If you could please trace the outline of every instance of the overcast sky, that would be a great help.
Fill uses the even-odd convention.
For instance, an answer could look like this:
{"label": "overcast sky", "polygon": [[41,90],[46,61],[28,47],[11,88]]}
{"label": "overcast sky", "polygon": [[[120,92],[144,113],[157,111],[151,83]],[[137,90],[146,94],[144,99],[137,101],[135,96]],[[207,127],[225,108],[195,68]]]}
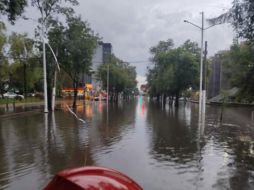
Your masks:
{"label": "overcast sky", "polygon": [[[200,12],[204,10],[206,19],[220,14],[226,11],[231,5],[232,0],[79,0],[80,5],[75,8],[76,12],[81,15],[83,19],[88,21],[94,31],[102,37],[104,42],[112,42],[114,54],[122,60],[131,62],[137,69],[139,83],[144,82],[147,66],[149,66],[149,48],[157,44],[161,40],[166,40],[170,38],[174,40],[176,47],[188,39],[195,41],[200,42],[200,30],[182,21],[186,19],[201,26],[201,16]],[[208,50],[210,56],[220,50],[228,49],[231,43],[234,34],[231,26],[227,24],[216,26],[210,29],[205,32],[205,38],[208,42]],[[15,27],[9,27],[9,30],[17,30],[20,32],[28,32],[31,36],[36,25],[25,21],[18,21]],[[31,16],[37,15],[35,11],[29,8],[26,15]]]}

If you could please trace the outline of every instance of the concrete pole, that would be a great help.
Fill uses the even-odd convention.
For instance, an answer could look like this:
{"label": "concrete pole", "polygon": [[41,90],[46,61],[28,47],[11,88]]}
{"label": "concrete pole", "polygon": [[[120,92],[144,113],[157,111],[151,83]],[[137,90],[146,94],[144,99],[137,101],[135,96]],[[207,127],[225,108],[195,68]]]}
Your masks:
{"label": "concrete pole", "polygon": [[205,134],[204,133],[205,123],[206,105],[206,70],[207,64],[206,66],[207,50],[207,42],[206,40],[205,45],[204,57],[203,66],[203,75],[202,90],[202,96],[203,94],[202,101],[202,118],[201,131],[201,135]]}
{"label": "concrete pole", "polygon": [[109,63],[107,66],[107,105],[108,107],[109,97]]}
{"label": "concrete pole", "polygon": [[[52,91],[52,110],[53,112],[55,108],[55,104],[56,90],[56,85],[57,75],[57,71],[55,67],[54,76],[54,83]],[[58,50],[55,54],[52,48],[48,42],[47,44],[52,53],[55,60],[55,63],[57,67],[58,71],[60,71],[60,67],[57,59],[57,56],[55,55],[58,54]]]}
{"label": "concrete pole", "polygon": [[55,109],[55,105],[56,93],[56,85],[57,75],[57,71],[55,68],[54,75],[54,85],[52,91],[52,111],[56,110]]}
{"label": "concrete pole", "polygon": [[48,113],[48,102],[47,87],[47,76],[46,63],[46,59],[45,44],[45,38],[44,40],[45,34],[44,35],[45,31],[45,27],[44,14],[42,9],[42,33],[43,49],[43,69],[44,85],[44,112],[47,113]]}
{"label": "concrete pole", "polygon": [[201,44],[200,61],[200,83],[199,100],[199,120],[200,132],[201,130],[201,126],[203,122],[202,113],[203,109],[202,111],[202,98],[203,100],[202,89],[203,73],[203,48],[204,32],[204,12],[200,13],[202,14],[202,19],[201,36]]}

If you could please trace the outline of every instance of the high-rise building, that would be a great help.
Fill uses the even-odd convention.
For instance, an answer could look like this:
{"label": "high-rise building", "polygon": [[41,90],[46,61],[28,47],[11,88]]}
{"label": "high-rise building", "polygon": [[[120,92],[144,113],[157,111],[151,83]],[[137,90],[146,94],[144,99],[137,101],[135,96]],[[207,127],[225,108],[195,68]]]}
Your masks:
{"label": "high-rise building", "polygon": [[103,55],[103,63],[106,63],[108,58],[111,56],[112,52],[112,47],[111,43],[102,43]]}
{"label": "high-rise building", "polygon": [[101,78],[97,76],[98,68],[101,66],[99,65],[105,64],[108,58],[112,53],[112,47],[111,43],[107,43],[99,42],[94,52],[92,60],[91,73],[91,75],[84,75],[83,78],[83,84],[88,84],[86,83],[92,84],[94,90],[98,90],[100,89],[102,85],[100,79]]}
{"label": "high-rise building", "polygon": [[232,88],[230,81],[230,79],[227,74],[228,73],[230,68],[226,68],[222,63],[222,56],[224,52],[220,52],[213,57],[211,67],[211,74],[209,78],[208,89],[208,99],[212,98],[220,94],[222,90],[228,90]]}
{"label": "high-rise building", "polygon": [[208,99],[209,99],[218,95],[219,95],[220,91],[220,87],[221,73],[221,69],[220,54],[216,54],[212,60],[211,69],[211,74],[209,79],[208,88],[208,95],[207,93]]}

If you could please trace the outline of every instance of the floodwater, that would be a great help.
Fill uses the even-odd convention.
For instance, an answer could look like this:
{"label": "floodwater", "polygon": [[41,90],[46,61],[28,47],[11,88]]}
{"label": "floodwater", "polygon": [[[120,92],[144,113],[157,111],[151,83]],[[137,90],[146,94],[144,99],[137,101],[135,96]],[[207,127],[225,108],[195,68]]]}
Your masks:
{"label": "floodwater", "polygon": [[86,123],[82,122],[69,112],[63,102],[62,109],[53,113],[45,114],[38,112],[10,117],[0,118],[0,189],[24,189],[29,190],[42,189],[55,174],[62,169],[91,165],[110,167],[125,173],[136,181],[146,190],[163,190],[230,189],[237,190],[254,189],[254,108],[224,108],[223,123],[218,122],[221,111],[220,107],[207,106],[207,116],[204,136],[199,142],[198,129],[198,105],[189,103],[182,105],[177,109],[167,107],[163,110],[158,104],[150,103],[146,98],[140,97],[136,100],[110,105],[107,112],[106,104],[99,102],[88,102],[84,104],[80,101],[76,112],[78,117],[84,119]]}

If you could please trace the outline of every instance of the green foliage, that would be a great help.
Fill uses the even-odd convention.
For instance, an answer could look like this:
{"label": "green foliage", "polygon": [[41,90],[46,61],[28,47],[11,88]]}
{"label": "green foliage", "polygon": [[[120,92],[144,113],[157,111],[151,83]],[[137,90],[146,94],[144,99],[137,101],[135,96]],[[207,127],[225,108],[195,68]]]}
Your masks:
{"label": "green foliage", "polygon": [[241,37],[247,39],[252,42],[254,42],[254,4],[253,0],[234,0],[232,10],[233,8],[232,14],[233,20],[233,24],[240,38]]}
{"label": "green foliage", "polygon": [[231,23],[239,37],[246,39],[249,41],[253,43],[254,41],[254,1],[252,0],[233,0],[232,5],[232,6],[226,13],[222,14],[217,17],[209,19],[208,20],[209,23],[212,24]]}
{"label": "green foliage", "polygon": [[[82,21],[80,17],[71,17],[73,16],[67,18],[67,26],[63,26],[61,23],[55,23],[54,27],[50,30],[48,34],[49,42],[56,53],[60,64],[62,69],[68,74],[72,81],[74,89],[78,87],[80,80],[81,75],[90,73],[90,69],[92,62],[91,64],[93,54],[96,47],[98,37],[94,35],[94,33],[87,22]],[[76,92],[74,95],[74,101],[73,105],[75,108],[76,96]],[[51,56],[51,60],[53,60],[51,52],[48,57]]]}
{"label": "green foliage", "polygon": [[166,40],[168,41],[159,41],[159,43],[157,45],[150,48],[150,53],[154,55],[156,55],[162,52],[165,52],[173,48],[174,44],[173,40],[171,39]]}
{"label": "green foliage", "polygon": [[240,44],[233,44],[230,49],[229,51],[225,51],[221,56],[223,67],[227,68],[224,72],[223,74],[227,76],[229,79],[233,87],[234,86],[240,88],[239,98],[240,100],[244,100],[250,102],[254,101],[254,85],[253,81],[254,71],[254,62],[253,47],[252,43],[244,42],[239,45]]}
{"label": "green foliage", "polygon": [[136,72],[135,67],[129,65],[129,63],[124,62],[112,55],[109,59],[108,59],[106,64],[103,64],[99,67],[97,75],[101,79],[103,84],[103,88],[106,89],[107,87],[107,72],[109,69],[109,92],[112,93],[119,93],[123,92],[124,94],[129,95],[133,90],[134,92],[137,84],[136,79]]}
{"label": "green foliage", "polygon": [[[73,16],[74,12],[73,8],[70,6],[76,6],[79,4],[77,0],[66,0],[64,1],[65,3],[61,0],[31,0],[31,4],[32,6],[37,8],[41,15],[41,17],[39,20],[39,22],[44,23],[46,27],[46,29],[50,28],[55,21],[56,20],[55,16],[60,14],[64,15],[68,17]],[[61,6],[64,4],[65,6]],[[43,20],[42,18],[43,15]]]}
{"label": "green foliage", "polygon": [[1,96],[4,92],[6,85],[8,81],[8,64],[7,60],[3,57],[4,46],[6,42],[5,27],[4,23],[0,22],[0,94]]}
{"label": "green foliage", "polygon": [[6,37],[5,32],[6,28],[4,23],[0,21],[0,57],[3,53],[3,48],[6,42]]}
{"label": "green foliage", "polygon": [[0,95],[2,96],[5,92],[7,85],[9,81],[9,75],[8,64],[7,60],[2,60],[4,59],[0,60]]}
{"label": "green foliage", "polygon": [[42,100],[40,98],[36,97],[28,97],[28,98],[20,100],[18,100],[14,98],[6,98],[0,99],[0,105],[3,105],[16,103],[20,104],[25,103],[23,104],[29,103],[33,103],[42,102]]}
{"label": "green foliage", "polygon": [[35,49],[35,45],[32,39],[28,38],[26,34],[22,34],[12,33],[10,37],[9,38],[10,49],[9,51],[11,56],[14,60],[14,64],[13,62],[9,67],[10,83],[10,87],[13,88],[17,89],[24,94],[28,91],[29,91],[33,90],[42,77],[42,69],[37,58],[37,55]]}
{"label": "green foliage", "polygon": [[[183,45],[177,48],[170,47],[156,52],[153,56],[157,59],[153,59],[155,63],[154,67],[148,71],[147,79],[149,88],[149,92],[150,96],[159,96],[163,95],[180,97],[179,96],[182,92],[190,87],[195,86],[198,78],[198,61],[197,57],[199,49],[196,43],[191,42],[187,40]],[[157,45],[160,46],[161,42]]]}
{"label": "green foliage", "polygon": [[23,13],[24,9],[27,4],[27,1],[25,0],[2,0],[0,3],[0,13],[6,15],[7,15],[8,18],[13,24],[16,19],[18,15],[19,16]]}
{"label": "green foliage", "polygon": [[25,59],[32,55],[33,53],[33,47],[34,45],[33,40],[28,38],[27,35],[28,34],[22,34],[12,33],[10,37],[9,36],[10,49],[10,53],[13,58],[18,59]]}
{"label": "green foliage", "polygon": [[66,27],[60,24],[49,31],[49,42],[53,49],[57,50],[58,60],[61,64],[61,66],[65,71],[71,78],[75,83],[79,82],[80,75],[83,73],[89,73],[91,64],[92,56],[97,42],[97,38],[89,26],[87,22],[82,21],[80,17],[70,17],[67,21],[68,26]]}

